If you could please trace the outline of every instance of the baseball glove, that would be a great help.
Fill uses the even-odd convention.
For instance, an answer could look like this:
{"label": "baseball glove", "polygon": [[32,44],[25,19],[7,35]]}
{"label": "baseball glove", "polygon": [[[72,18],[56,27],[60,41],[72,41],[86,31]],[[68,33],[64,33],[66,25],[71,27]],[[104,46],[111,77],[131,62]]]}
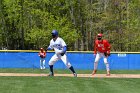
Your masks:
{"label": "baseball glove", "polygon": [[39,56],[42,58],[44,58],[44,56],[42,55]]}
{"label": "baseball glove", "polygon": [[110,56],[110,53],[104,52],[104,54],[106,57]]}
{"label": "baseball glove", "polygon": [[62,56],[66,53],[61,53],[61,57]]}

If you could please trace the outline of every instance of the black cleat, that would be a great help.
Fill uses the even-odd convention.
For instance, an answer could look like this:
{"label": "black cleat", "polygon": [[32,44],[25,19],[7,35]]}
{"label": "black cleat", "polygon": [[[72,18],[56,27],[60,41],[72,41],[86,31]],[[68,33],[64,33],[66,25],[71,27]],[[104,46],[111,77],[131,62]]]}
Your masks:
{"label": "black cleat", "polygon": [[49,72],[48,76],[54,76],[54,74],[50,73]]}
{"label": "black cleat", "polygon": [[73,73],[74,77],[77,77],[77,74],[75,73]]}

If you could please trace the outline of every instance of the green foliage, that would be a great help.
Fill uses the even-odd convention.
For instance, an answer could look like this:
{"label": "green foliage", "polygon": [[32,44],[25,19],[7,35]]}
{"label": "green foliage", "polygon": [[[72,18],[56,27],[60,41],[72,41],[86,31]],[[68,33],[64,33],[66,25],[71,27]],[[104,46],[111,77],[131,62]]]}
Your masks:
{"label": "green foliage", "polygon": [[33,44],[35,48],[40,49],[38,48],[42,47],[46,48],[48,43],[49,43],[50,37],[47,36],[49,36],[49,32],[48,34],[47,31],[36,28],[32,29],[31,28],[31,32],[30,30],[29,32],[25,38],[26,42],[30,45],[32,45]]}
{"label": "green foliage", "polygon": [[[103,33],[105,39],[107,39],[111,42],[112,46],[112,51],[140,51],[139,43],[140,39],[139,29],[140,29],[140,0],[128,0],[124,1],[120,0],[67,0],[1,0],[0,3],[0,41],[0,48],[6,47],[9,49],[37,49],[40,47],[47,47],[51,38],[50,34],[53,29],[59,30],[59,35],[65,40],[68,45],[70,50],[93,50],[93,41],[98,33]],[[39,38],[43,38],[41,43]]]}

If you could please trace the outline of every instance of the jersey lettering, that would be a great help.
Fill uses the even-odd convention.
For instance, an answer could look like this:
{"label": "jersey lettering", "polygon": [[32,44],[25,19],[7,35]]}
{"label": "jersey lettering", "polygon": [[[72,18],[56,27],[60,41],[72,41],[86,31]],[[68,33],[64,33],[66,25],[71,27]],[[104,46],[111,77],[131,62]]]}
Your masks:
{"label": "jersey lettering", "polygon": [[98,47],[104,47],[104,44],[98,44]]}
{"label": "jersey lettering", "polygon": [[95,43],[94,51],[95,55],[97,50],[98,51],[102,53],[108,51],[110,51],[110,45],[107,40],[101,40],[103,41],[96,40]]}
{"label": "jersey lettering", "polygon": [[62,48],[60,44],[54,44],[53,47],[59,49],[57,50],[62,50]]}

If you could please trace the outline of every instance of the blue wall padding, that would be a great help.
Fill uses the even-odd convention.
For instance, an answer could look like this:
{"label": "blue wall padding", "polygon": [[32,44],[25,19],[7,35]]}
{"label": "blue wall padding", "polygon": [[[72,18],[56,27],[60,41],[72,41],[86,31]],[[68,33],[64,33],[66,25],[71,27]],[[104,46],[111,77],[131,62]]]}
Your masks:
{"label": "blue wall padding", "polygon": [[[40,58],[38,57],[38,53],[36,52],[0,52],[0,68],[39,68],[40,66],[39,62]],[[111,54],[111,55],[108,59],[108,61],[110,65],[110,69],[113,70],[140,70],[140,54],[121,54],[113,53],[115,54]],[[67,54],[68,58],[70,62],[73,66],[75,69],[92,70],[93,68],[93,63],[95,58],[93,54],[92,53],[70,52],[68,53]],[[60,60],[55,63],[54,68],[59,69],[64,69],[68,68],[63,64],[64,63]],[[51,57],[53,56],[54,52],[49,52],[47,53],[46,62],[46,68],[49,68],[48,63]],[[101,58],[98,65],[98,69],[104,70],[106,69],[102,58]]]}

